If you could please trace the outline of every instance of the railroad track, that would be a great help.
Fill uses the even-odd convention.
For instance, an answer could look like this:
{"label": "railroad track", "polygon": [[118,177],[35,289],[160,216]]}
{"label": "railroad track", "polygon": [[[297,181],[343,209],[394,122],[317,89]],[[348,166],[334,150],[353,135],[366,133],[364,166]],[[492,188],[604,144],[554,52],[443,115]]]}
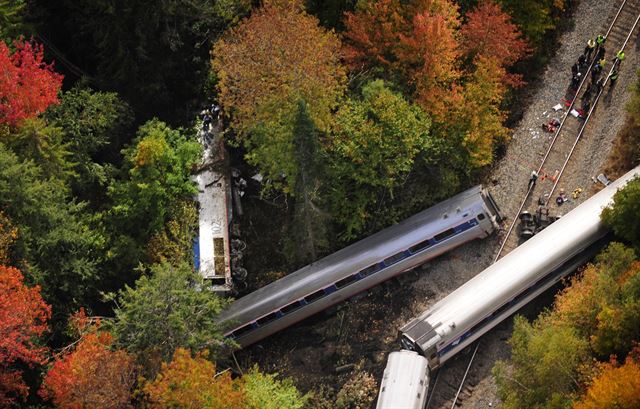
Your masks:
{"label": "railroad track", "polygon": [[[606,87],[609,75],[613,68],[613,58],[618,51],[627,49],[630,41],[635,35],[640,15],[640,0],[617,0],[617,8],[606,31],[601,31],[607,38],[605,45],[607,63],[599,77],[604,79],[603,89],[591,88],[590,107],[585,112],[585,118],[575,118],[570,112],[581,107],[583,98],[592,84],[591,73],[596,61],[593,53],[587,67],[581,71],[582,79],[576,91],[568,89],[564,104],[564,112],[560,120],[560,125],[549,141],[545,152],[539,152],[540,162],[536,171],[540,176],[537,183],[527,191],[517,212],[513,215],[508,228],[502,238],[502,243],[494,258],[494,262],[522,243],[516,231],[520,215],[524,210],[534,215],[541,202],[546,206],[551,205],[552,209],[564,213],[575,207],[578,197],[574,198],[573,203],[566,203],[560,208],[555,208],[554,193],[562,189],[561,178],[571,166],[570,161],[573,154],[579,147],[579,142],[589,136],[588,125],[590,121],[597,121],[600,103],[611,90]],[[566,194],[570,199],[574,189],[580,187],[582,191],[580,195],[585,196],[590,174],[581,186],[567,186]]]}
{"label": "railroad track", "polygon": [[[536,173],[550,176],[528,187],[520,206],[501,238],[501,244],[494,258],[494,263],[519,245],[521,241],[515,231],[519,220],[519,215],[525,210],[534,214],[542,202],[545,206],[553,203],[555,192],[561,188],[562,176],[566,173],[575,172],[570,161],[573,154],[580,149],[579,141],[588,136],[588,122],[598,120],[599,104],[610,91],[606,88],[609,77],[615,66],[612,62],[615,55],[619,50],[625,50],[635,36],[637,26],[640,21],[640,0],[616,0],[616,12],[609,18],[611,22],[604,33],[607,39],[604,45],[607,62],[600,76],[604,81],[602,88],[594,90],[590,107],[586,110],[584,119],[576,118],[570,114],[572,110],[582,105],[583,97],[591,82],[591,71],[596,64],[595,52],[585,68],[581,70],[582,80],[575,91],[568,90],[564,105],[564,111],[557,130],[549,141],[545,152],[539,152],[540,163]],[[480,344],[480,339],[465,349],[458,358],[447,367],[439,370],[435,377],[426,408],[455,408],[461,406],[466,398],[470,397],[478,381],[477,376],[471,369]],[[586,187],[591,178],[588,174],[583,185],[583,196],[586,196]],[[575,201],[569,205],[562,209],[565,213],[576,205]],[[572,195],[571,190],[565,194]]]}

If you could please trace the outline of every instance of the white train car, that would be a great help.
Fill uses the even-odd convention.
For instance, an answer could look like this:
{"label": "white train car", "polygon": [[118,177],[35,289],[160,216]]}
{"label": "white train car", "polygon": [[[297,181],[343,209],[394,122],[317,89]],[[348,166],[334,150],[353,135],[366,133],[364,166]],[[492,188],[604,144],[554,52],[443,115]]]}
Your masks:
{"label": "white train car", "polygon": [[225,335],[244,347],[272,334],[403,272],[411,269],[462,244],[474,239],[487,237],[498,227],[497,222],[500,218],[499,210],[488,192],[480,186],[476,186],[388,228],[321,259],[234,302],[216,319],[228,329]]}
{"label": "white train car", "polygon": [[212,133],[208,127],[202,129],[197,136],[204,148],[199,170],[192,177],[198,188],[196,199],[199,209],[199,229],[197,238],[194,244],[194,264],[196,269],[211,285],[211,290],[218,292],[230,292],[233,288],[231,269],[230,239],[229,226],[232,216],[231,195],[231,187],[227,154],[217,128]]}
{"label": "white train car", "polygon": [[230,263],[229,236],[229,214],[230,208],[228,175],[219,170],[205,169],[194,176],[199,192],[197,198],[199,205],[199,230],[196,253],[196,267],[200,274],[211,283],[213,291],[230,291],[232,286]]}
{"label": "white train car", "polygon": [[427,358],[431,369],[439,367],[458,352],[560,280],[595,254],[601,246],[601,241],[608,231],[600,219],[601,210],[610,204],[616,191],[640,174],[640,166],[615,181],[473,278],[423,313],[413,319],[400,329],[401,341],[404,348],[414,350]]}
{"label": "white train car", "polygon": [[387,366],[386,366],[381,383],[376,409],[423,409],[426,403],[429,378],[429,371],[428,362],[426,358],[413,351],[403,350],[389,354]]}

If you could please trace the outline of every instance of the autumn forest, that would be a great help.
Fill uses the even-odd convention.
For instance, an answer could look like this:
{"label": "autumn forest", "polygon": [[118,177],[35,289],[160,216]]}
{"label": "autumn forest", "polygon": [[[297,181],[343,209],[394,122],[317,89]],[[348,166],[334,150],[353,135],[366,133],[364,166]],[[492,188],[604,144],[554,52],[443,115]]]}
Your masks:
{"label": "autumn forest", "polygon": [[[245,265],[250,272],[248,292],[451,196],[483,180],[509,144],[511,128],[522,116],[519,106],[529,86],[540,76],[553,53],[550,49],[573,15],[570,0],[255,0],[0,0],[0,406],[39,408],[369,408],[378,388],[364,377],[335,387],[335,395],[297,387],[296,379],[261,370],[257,364],[240,374],[231,352],[238,346],[225,338],[215,318],[231,300],[210,291],[194,266],[193,241],[199,222],[192,174],[204,152],[197,138],[203,106],[220,105],[222,134],[232,165],[248,176],[260,174],[262,183],[251,185],[245,210],[252,218]],[[618,237],[595,261],[568,281],[551,308],[532,321],[517,316],[511,340],[512,360],[498,363],[493,371],[504,408],[566,408],[639,407],[640,399],[640,266],[639,183],[631,183],[602,216]],[[628,111],[624,156],[637,165],[640,116],[640,86],[636,85]]]}

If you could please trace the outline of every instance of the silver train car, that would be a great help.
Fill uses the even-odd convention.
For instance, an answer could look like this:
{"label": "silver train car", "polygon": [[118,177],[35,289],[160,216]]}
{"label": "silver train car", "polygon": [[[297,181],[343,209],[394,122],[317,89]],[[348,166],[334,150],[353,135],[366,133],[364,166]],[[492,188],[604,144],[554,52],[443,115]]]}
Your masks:
{"label": "silver train car", "polygon": [[403,272],[411,269],[470,240],[487,237],[498,227],[497,223],[500,219],[499,210],[488,191],[481,186],[476,186],[411,217],[300,269],[287,276],[235,301],[218,316],[217,321],[229,329],[225,335],[243,347],[251,344]]}
{"label": "silver train car", "polygon": [[465,347],[540,294],[555,284],[563,277],[597,253],[608,230],[600,220],[600,214],[603,208],[610,204],[616,191],[640,173],[640,166],[620,178],[493,264],[426,311],[400,328],[401,343],[404,348],[416,351],[427,358],[431,369],[437,368]]}
{"label": "silver train car", "polygon": [[389,354],[387,366],[386,366],[381,383],[376,409],[423,409],[426,403],[427,397],[427,390],[429,379],[429,369],[427,359],[413,351],[402,350]]}

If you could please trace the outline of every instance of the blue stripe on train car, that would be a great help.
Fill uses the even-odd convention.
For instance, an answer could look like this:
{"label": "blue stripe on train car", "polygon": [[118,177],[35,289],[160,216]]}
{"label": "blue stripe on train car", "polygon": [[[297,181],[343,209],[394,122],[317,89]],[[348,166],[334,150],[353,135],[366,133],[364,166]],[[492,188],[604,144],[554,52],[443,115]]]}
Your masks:
{"label": "blue stripe on train car", "polygon": [[194,262],[194,266],[196,271],[199,271],[200,267],[200,253],[199,240],[199,236],[195,236],[193,246]]}
{"label": "blue stripe on train car", "polygon": [[[359,281],[369,276],[384,270],[392,265],[415,255],[408,250],[401,251],[405,257],[387,266],[385,265],[384,261],[379,262],[374,264],[378,267],[376,271],[371,273],[366,276],[360,273],[356,273],[355,276],[357,277],[356,281]],[[455,235],[459,234],[479,224],[476,218],[470,220],[454,227]],[[324,297],[339,290],[335,284],[335,283],[324,288]],[[301,308],[310,304],[302,297],[301,299],[294,301],[299,303]],[[276,311],[277,316],[276,320],[287,315],[280,310]],[[261,326],[255,320],[251,324],[251,328],[256,329]],[[450,236],[438,242],[433,239],[429,240],[432,244],[431,245],[439,243],[454,236]],[[448,350],[456,345],[448,345],[450,346],[444,350]],[[465,338],[471,334],[465,334],[462,339]],[[232,334],[230,338],[236,338]]]}

